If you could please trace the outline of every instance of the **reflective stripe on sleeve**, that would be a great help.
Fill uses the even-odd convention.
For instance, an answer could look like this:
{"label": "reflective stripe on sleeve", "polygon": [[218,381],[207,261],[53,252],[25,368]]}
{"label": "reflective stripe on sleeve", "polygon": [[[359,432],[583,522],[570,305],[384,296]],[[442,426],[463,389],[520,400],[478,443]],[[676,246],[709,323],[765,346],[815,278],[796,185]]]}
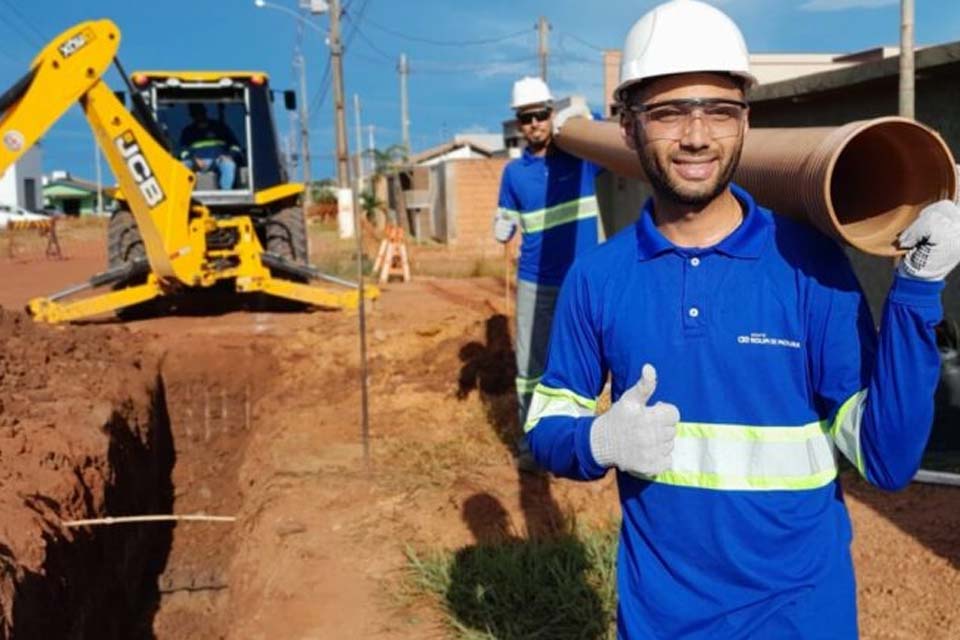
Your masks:
{"label": "reflective stripe on sleeve", "polygon": [[526,212],[520,212],[519,217],[520,223],[525,233],[532,233],[544,231],[564,224],[597,217],[598,213],[598,205],[595,196],[589,196],[573,200],[552,207]]}
{"label": "reflective stripe on sleeve", "polygon": [[863,411],[868,391],[864,389],[851,396],[838,410],[831,428],[831,435],[836,446],[857,469],[865,478],[865,471],[860,440],[860,433]]}
{"label": "reflective stripe on sleeve", "polygon": [[655,483],[718,490],[799,490],[819,488],[831,482],[837,475],[835,449],[824,421],[793,427],[770,427],[691,423],[677,424],[677,432],[670,469],[655,476],[638,476]]}
{"label": "reflective stripe on sleeve", "polygon": [[541,419],[552,416],[589,417],[594,415],[597,401],[586,398],[566,389],[556,389],[539,384],[534,391],[527,421],[523,431],[528,432],[534,428]]}
{"label": "reflective stripe on sleeve", "polygon": [[537,377],[531,378],[516,377],[515,381],[516,385],[517,394],[529,394],[534,392],[542,377],[541,375]]}
{"label": "reflective stripe on sleeve", "polygon": [[498,207],[497,212],[498,216],[506,218],[518,223],[520,222],[520,212],[518,211],[503,207]]}

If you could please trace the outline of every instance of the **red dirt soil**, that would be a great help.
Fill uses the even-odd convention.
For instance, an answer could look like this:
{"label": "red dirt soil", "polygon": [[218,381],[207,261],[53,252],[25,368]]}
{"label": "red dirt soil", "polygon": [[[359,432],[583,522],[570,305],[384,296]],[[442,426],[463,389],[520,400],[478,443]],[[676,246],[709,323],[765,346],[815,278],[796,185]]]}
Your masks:
{"label": "red dirt soil", "polygon": [[[573,512],[581,523],[603,523],[616,514],[616,490],[610,478],[590,485],[516,473],[509,450],[514,438],[511,359],[501,284],[494,279],[420,280],[388,287],[369,315],[370,440],[367,464],[360,432],[357,318],[347,313],[218,313],[97,326],[38,328],[4,315],[4,328],[0,365],[0,383],[0,519],[0,557],[20,571],[40,571],[44,561],[42,535],[53,527],[24,497],[29,493],[52,496],[69,516],[105,511],[104,502],[76,500],[77,485],[108,486],[109,469],[99,465],[108,440],[97,425],[118,406],[129,408],[127,422],[139,424],[151,413],[147,380],[157,352],[172,453],[169,510],[237,516],[236,523],[182,523],[167,531],[166,546],[150,558],[155,604],[142,611],[157,638],[361,638],[412,639],[454,637],[428,602],[397,602],[406,547],[458,549],[492,533],[483,529],[490,510],[506,514],[502,534],[523,537],[544,534]],[[849,476],[844,481],[854,525],[862,638],[960,638],[960,490],[915,485],[896,495],[884,494]],[[0,304],[19,309],[28,296],[50,292],[78,279],[81,262],[96,269],[98,255],[88,254],[70,261],[0,262]],[[124,525],[114,542],[150,529]],[[68,469],[87,459],[93,481]],[[4,573],[0,602],[10,605],[9,573]],[[51,477],[42,460],[65,460]],[[77,422],[91,423],[80,438]],[[22,427],[10,438],[12,420]]]}
{"label": "red dirt soil", "polygon": [[[164,532],[160,529],[131,536],[116,536],[113,530],[65,529],[60,521],[169,508],[169,464],[163,468],[169,446],[158,429],[156,360],[124,329],[71,328],[66,331],[36,324],[22,313],[0,310],[0,566],[0,637],[66,637],[68,630],[89,636],[133,634],[149,621],[148,612],[156,591],[143,578],[157,579],[152,550]],[[53,606],[64,615],[49,616]],[[144,603],[129,607],[131,599]],[[116,563],[128,563],[121,571]]]}

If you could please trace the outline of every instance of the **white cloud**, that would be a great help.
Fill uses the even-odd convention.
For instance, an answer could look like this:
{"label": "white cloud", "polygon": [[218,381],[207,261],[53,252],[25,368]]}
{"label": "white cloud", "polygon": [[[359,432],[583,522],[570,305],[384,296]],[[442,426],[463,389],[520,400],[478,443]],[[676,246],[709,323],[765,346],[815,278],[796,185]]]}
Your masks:
{"label": "white cloud", "polygon": [[475,74],[477,78],[486,79],[500,76],[517,77],[522,75],[531,74],[536,71],[536,60],[505,61],[492,62],[486,65],[474,67],[464,66],[464,73],[471,72]]}
{"label": "white cloud", "polygon": [[838,11],[859,8],[879,8],[898,4],[900,0],[810,0],[799,7],[802,11]]}
{"label": "white cloud", "polygon": [[486,126],[478,123],[473,123],[459,130],[458,133],[463,134],[484,134],[495,133]]}

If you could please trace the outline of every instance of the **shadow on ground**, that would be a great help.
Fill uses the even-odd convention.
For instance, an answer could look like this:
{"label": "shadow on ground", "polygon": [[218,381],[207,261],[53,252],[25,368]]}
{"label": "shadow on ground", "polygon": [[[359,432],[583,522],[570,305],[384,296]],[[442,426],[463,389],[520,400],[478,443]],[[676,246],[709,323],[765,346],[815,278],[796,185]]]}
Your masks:
{"label": "shadow on ground", "polygon": [[[612,583],[614,536],[598,547],[584,542],[577,534],[573,519],[565,516],[552,494],[550,474],[518,471],[519,503],[525,521],[518,527],[498,498],[488,493],[476,493],[464,502],[462,517],[477,543],[460,549],[452,560],[444,605],[464,637],[485,637],[509,640],[540,638],[563,640],[609,638],[612,618]],[[483,405],[487,421],[502,444],[513,455],[522,434],[518,424],[515,380],[517,369],[507,316],[496,314],[486,319],[484,342],[474,341],[462,345],[459,354],[462,365],[458,381],[458,398],[465,399],[476,390]]]}
{"label": "shadow on ground", "polygon": [[571,531],[555,532],[549,536],[521,538],[513,531],[507,511],[495,496],[478,492],[464,503],[463,518],[477,540],[476,544],[459,549],[452,561],[445,605],[464,637],[485,637],[509,640],[548,638],[555,640],[590,640],[610,637],[613,617],[612,581],[614,536],[607,537],[599,544],[587,544]]}

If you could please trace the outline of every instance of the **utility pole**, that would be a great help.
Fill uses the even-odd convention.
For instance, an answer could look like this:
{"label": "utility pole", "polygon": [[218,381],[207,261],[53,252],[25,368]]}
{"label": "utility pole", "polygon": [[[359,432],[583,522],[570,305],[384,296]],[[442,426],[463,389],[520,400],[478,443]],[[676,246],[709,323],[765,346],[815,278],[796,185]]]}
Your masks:
{"label": "utility pole", "polygon": [[408,69],[406,55],[401,53],[398,69],[400,76],[401,118],[402,143],[405,149],[403,153],[407,156],[411,153],[409,134],[409,120],[407,90],[407,81]]}
{"label": "utility pole", "polygon": [[342,50],[340,28],[340,0],[330,0],[330,30],[329,35],[330,41],[331,63],[333,74],[333,79],[336,137],[337,178],[338,188],[349,188],[349,161],[344,99],[344,93],[342,63]]}
{"label": "utility pole", "polygon": [[[304,204],[309,205],[312,201],[312,190],[311,186],[312,178],[309,144],[309,132],[308,128],[309,118],[307,103],[308,99],[306,79],[305,59],[299,49],[295,55],[295,64],[299,70],[299,86],[300,90],[299,111],[300,137],[302,177],[305,188],[304,197]],[[301,32],[303,27],[300,25]]]}
{"label": "utility pole", "polygon": [[[349,157],[344,102],[344,94],[342,64],[342,49],[340,35],[340,0],[330,0],[330,37],[331,64],[333,72],[337,158],[337,170],[338,188],[348,188],[350,180]],[[369,410],[365,307],[365,292],[363,266],[364,255],[362,238],[363,230],[356,191],[354,189],[352,200],[357,267],[358,318],[361,400],[361,436],[364,464],[370,466],[369,446]]]}
{"label": "utility pole", "polygon": [[288,172],[291,179],[295,179],[296,172],[299,166],[299,153],[297,150],[297,140],[299,128],[297,121],[299,117],[290,110],[289,115],[288,133],[286,143],[288,154]]}
{"label": "utility pole", "polygon": [[368,153],[370,158],[371,172],[375,172],[376,170],[375,146],[374,131],[375,128],[374,125],[368,125]]}
{"label": "utility pole", "polygon": [[915,75],[914,52],[914,0],[901,0],[901,10],[899,70],[899,115],[908,118],[915,118]]}
{"label": "utility pole", "polygon": [[540,76],[543,81],[547,83],[547,64],[549,52],[549,48],[548,35],[550,26],[547,20],[544,16],[540,16],[537,26],[538,34],[538,54],[540,62]]}
{"label": "utility pole", "polygon": [[356,143],[356,159],[355,172],[358,192],[362,188],[363,175],[362,139],[361,132],[362,128],[361,123],[361,115],[360,100],[358,94],[354,94],[355,125]]}

